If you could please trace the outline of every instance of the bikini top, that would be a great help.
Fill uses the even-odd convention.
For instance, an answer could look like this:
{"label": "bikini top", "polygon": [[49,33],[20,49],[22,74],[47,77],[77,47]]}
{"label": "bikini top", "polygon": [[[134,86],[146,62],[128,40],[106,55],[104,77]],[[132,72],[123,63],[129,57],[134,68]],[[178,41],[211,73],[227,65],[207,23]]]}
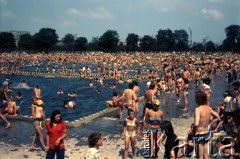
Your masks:
{"label": "bikini top", "polygon": [[163,120],[160,118],[149,117],[149,122],[153,122],[156,121],[161,122]]}
{"label": "bikini top", "polygon": [[135,127],[136,127],[135,119],[131,122],[133,123],[131,123],[127,121],[126,125],[128,126]]}

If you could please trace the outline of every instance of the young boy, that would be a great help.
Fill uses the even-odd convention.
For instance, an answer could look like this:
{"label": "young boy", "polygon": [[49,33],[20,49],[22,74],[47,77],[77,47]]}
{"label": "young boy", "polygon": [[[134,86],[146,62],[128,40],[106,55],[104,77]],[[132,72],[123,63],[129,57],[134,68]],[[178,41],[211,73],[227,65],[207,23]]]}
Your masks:
{"label": "young boy", "polygon": [[99,152],[99,146],[102,146],[103,143],[102,134],[98,132],[90,134],[90,136],[88,138],[89,148],[85,157],[85,159],[102,159],[102,158]]}

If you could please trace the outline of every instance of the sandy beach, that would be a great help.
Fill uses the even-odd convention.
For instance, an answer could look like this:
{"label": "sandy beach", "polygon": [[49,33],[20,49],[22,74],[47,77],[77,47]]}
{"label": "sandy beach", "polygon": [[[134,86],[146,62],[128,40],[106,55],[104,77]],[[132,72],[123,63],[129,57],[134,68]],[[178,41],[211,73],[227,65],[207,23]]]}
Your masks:
{"label": "sandy beach", "polygon": [[[87,141],[88,132],[95,132],[98,128],[95,127],[96,130],[91,130],[85,131],[85,129],[89,129],[88,127],[94,124],[95,125],[103,123],[104,121],[108,124],[107,131],[101,131],[100,124],[99,126],[99,131],[103,133],[103,146],[99,148],[103,158],[107,159],[122,159],[124,152],[124,139],[121,135],[121,121],[114,117],[103,117],[95,120],[77,128],[73,128],[69,130],[67,139],[65,141],[66,149],[65,158],[74,159],[83,159],[86,153],[88,148]],[[1,127],[0,136],[1,134],[0,148],[1,146],[0,153],[1,154],[0,159],[41,159],[45,158],[45,151],[30,151],[31,137],[32,139],[34,129],[30,127],[32,127],[31,123],[22,122],[18,121],[13,121],[13,127],[7,130]],[[174,127],[176,135],[183,137],[186,136],[190,123],[193,122],[193,117],[187,115],[179,118],[172,118],[171,121]],[[136,142],[137,158],[142,158],[143,148],[143,140],[140,139]],[[163,152],[159,152],[159,156],[162,156]],[[116,131],[115,124],[119,125]],[[129,156],[131,158],[131,152]]]}

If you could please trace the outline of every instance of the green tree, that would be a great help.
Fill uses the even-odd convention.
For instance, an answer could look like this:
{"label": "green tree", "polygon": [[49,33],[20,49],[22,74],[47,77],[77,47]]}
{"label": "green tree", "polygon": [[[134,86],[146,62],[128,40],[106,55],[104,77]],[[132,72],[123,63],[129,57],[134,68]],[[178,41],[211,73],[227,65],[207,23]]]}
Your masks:
{"label": "green tree", "polygon": [[51,47],[53,47],[58,41],[58,36],[55,30],[50,28],[43,28],[37,33],[35,33],[34,38],[34,44],[36,45],[34,45],[36,49],[42,51],[46,51],[46,52],[50,51]]}
{"label": "green tree", "polygon": [[223,42],[223,43],[225,47],[228,51],[240,51],[240,26],[238,25],[232,25],[228,26],[226,29],[225,27],[226,38]]}
{"label": "green tree", "polygon": [[129,34],[128,35],[126,39],[127,44],[126,49],[126,51],[137,51],[138,50],[138,46],[139,36],[137,34],[131,33]]}
{"label": "green tree", "polygon": [[88,42],[86,38],[84,37],[80,37],[76,39],[75,44],[75,50],[80,51],[86,51],[87,49],[87,44]]}
{"label": "green tree", "polygon": [[175,30],[174,33],[174,44],[175,48],[173,48],[177,51],[183,51],[188,50],[188,39],[189,37],[186,31],[182,29],[180,30]]}
{"label": "green tree", "polygon": [[160,51],[171,51],[173,49],[174,41],[174,35],[172,31],[172,30],[169,29],[163,30],[160,29],[158,32],[157,37],[156,35],[157,40],[158,48]]}
{"label": "green tree", "polygon": [[193,45],[192,50],[196,52],[201,52],[205,51],[205,47],[202,43],[198,43],[194,42]]}
{"label": "green tree", "polygon": [[145,52],[150,51],[154,51],[156,50],[156,46],[157,44],[156,39],[151,36],[147,35],[145,35],[140,41],[140,46],[142,50],[143,51]]}
{"label": "green tree", "polygon": [[1,32],[0,35],[0,50],[3,51],[11,51],[15,49],[16,47],[15,41],[14,37],[12,33],[5,32]]}
{"label": "green tree", "polygon": [[119,41],[119,36],[117,32],[118,31],[111,30],[109,30],[105,32],[99,39],[99,45],[102,49],[104,51],[110,52],[114,51],[116,46],[118,45]]}
{"label": "green tree", "polygon": [[93,37],[91,41],[91,42],[88,43],[88,49],[86,50],[91,51],[99,51],[100,49],[98,43],[99,45],[99,38],[97,37]]}
{"label": "green tree", "polygon": [[205,45],[206,45],[206,51],[209,52],[215,52],[216,51],[216,47],[214,43],[212,41],[208,41]]}
{"label": "green tree", "polygon": [[29,51],[32,50],[33,46],[33,36],[32,36],[29,34],[24,34],[19,36],[21,37],[20,38],[18,44],[18,48],[21,50]]}
{"label": "green tree", "polygon": [[74,47],[74,41],[75,43],[74,35],[70,34],[66,34],[62,40],[65,46],[66,50],[71,51],[73,51]]}

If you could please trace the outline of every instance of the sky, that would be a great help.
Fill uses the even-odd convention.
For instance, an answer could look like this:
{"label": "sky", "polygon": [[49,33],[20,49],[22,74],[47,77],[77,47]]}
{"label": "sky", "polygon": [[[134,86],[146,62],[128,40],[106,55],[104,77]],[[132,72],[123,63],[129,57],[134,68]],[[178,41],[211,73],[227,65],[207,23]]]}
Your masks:
{"label": "sky", "polygon": [[86,37],[90,43],[93,37],[99,37],[108,30],[116,30],[119,35],[120,40],[124,41],[129,33],[133,33],[142,37],[145,35],[156,36],[158,31],[161,29],[171,29],[171,31],[185,29],[189,35],[189,27],[192,31],[192,42],[202,42],[204,39],[211,40],[216,43],[221,43],[226,37],[225,28],[233,24],[240,25],[240,0],[0,0],[0,31],[29,31],[33,35],[38,32],[41,28],[51,28],[56,30],[60,40],[68,33],[72,34],[76,37]]}

